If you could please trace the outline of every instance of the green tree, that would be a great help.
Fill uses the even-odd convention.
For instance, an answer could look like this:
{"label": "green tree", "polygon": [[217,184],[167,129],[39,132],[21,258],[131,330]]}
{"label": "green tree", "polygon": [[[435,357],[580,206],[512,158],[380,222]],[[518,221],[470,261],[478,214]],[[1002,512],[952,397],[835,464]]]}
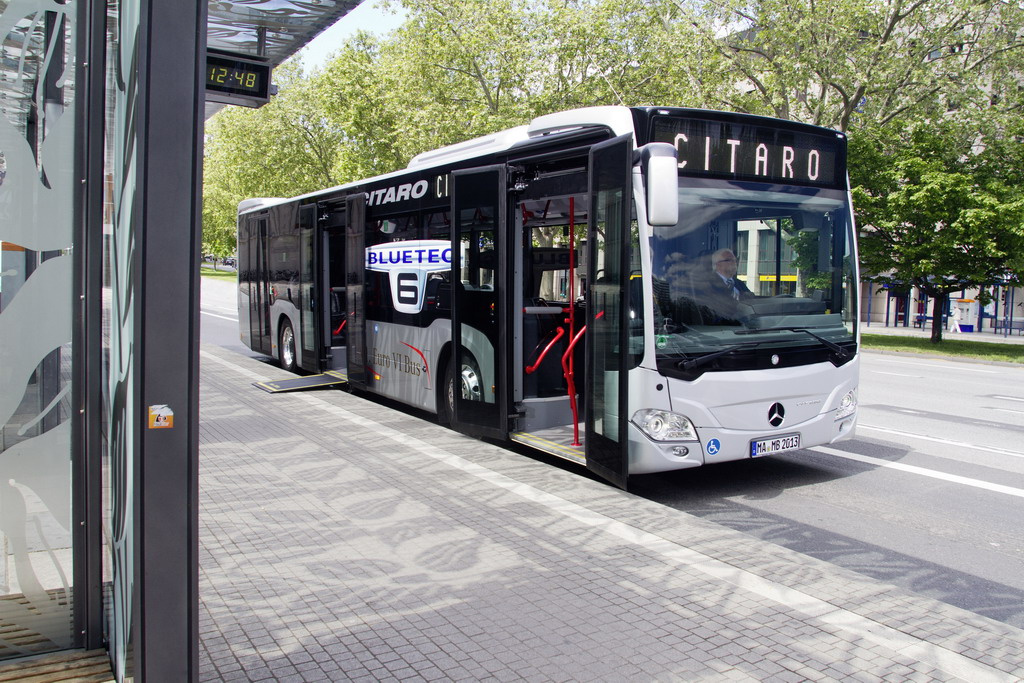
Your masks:
{"label": "green tree", "polygon": [[520,124],[529,119],[530,111],[524,102],[529,96],[529,79],[533,69],[535,54],[531,45],[536,28],[529,0],[402,0],[408,19],[381,48],[375,76],[386,88],[386,96],[375,100],[384,103],[394,127],[392,135],[405,160],[418,153]]}
{"label": "green tree", "polygon": [[213,117],[207,126],[204,167],[204,223],[233,226],[238,202],[248,197],[287,197],[338,184],[337,166],[343,131],[324,113],[327,109],[324,92],[302,74],[301,64],[288,62],[273,72],[281,92],[259,110],[229,106]]}
{"label": "green tree", "polygon": [[1002,280],[1019,285],[1024,256],[1024,192],[1001,177],[1007,157],[994,148],[987,153],[977,154],[977,139],[972,128],[948,120],[938,124],[917,124],[901,132],[891,129],[877,136],[857,136],[851,149],[855,207],[863,232],[860,244],[861,261],[872,282],[902,287],[915,286],[933,299],[931,341],[942,341],[942,320],[949,294],[966,288],[983,287]]}
{"label": "green tree", "polygon": [[234,223],[226,224],[216,224],[204,220],[202,236],[202,250],[204,255],[213,255],[215,269],[218,262],[234,254],[236,249],[236,227]]}
{"label": "green tree", "polygon": [[698,90],[708,106],[802,121],[845,131],[879,126],[912,115],[917,118],[938,116],[949,106],[965,108],[988,105],[994,87],[999,92],[1020,71],[1023,42],[1016,28],[1024,25],[1024,9],[1020,4],[991,0],[893,0],[886,2],[853,0],[718,0],[713,2],[675,0],[687,19],[676,26],[680,34],[692,33],[700,45],[700,60],[684,54],[674,75],[683,83]]}
{"label": "green tree", "polygon": [[350,39],[320,73],[314,75],[312,87],[322,94],[324,104],[323,115],[330,119],[341,132],[336,168],[339,182],[347,182],[401,169],[409,159],[407,144],[403,144],[400,128],[405,120],[406,111],[402,107],[405,90],[411,90],[411,85],[398,83],[387,60],[382,57],[384,47],[378,39],[370,34],[360,33]]}
{"label": "green tree", "polygon": [[683,45],[683,39],[672,28],[682,15],[674,3],[661,0],[578,0],[563,2],[552,1],[539,8],[537,22],[543,29],[537,32],[534,50],[537,55],[534,77],[530,80],[534,87],[532,112],[536,115],[592,105],[657,105],[698,106],[702,105],[693,89],[676,87],[669,75],[676,69],[682,54],[697,59],[693,43]]}
{"label": "green tree", "polygon": [[350,40],[319,75],[312,76],[316,89],[325,94],[326,115],[343,131],[339,167],[343,181],[399,169],[418,153],[525,123],[536,116],[575,107],[608,104],[656,104],[664,101],[662,74],[676,61],[667,44],[667,28],[676,10],[671,3],[642,0],[463,0],[454,3],[440,0],[403,0],[407,21],[385,41],[362,34]]}

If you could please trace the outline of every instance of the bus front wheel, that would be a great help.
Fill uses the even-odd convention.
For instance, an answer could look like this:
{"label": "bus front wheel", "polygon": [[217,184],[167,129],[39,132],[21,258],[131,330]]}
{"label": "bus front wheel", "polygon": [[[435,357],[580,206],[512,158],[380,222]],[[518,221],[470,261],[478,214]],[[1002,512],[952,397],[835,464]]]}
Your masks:
{"label": "bus front wheel", "polygon": [[451,426],[453,422],[455,397],[455,379],[453,371],[453,365],[450,361],[446,364],[443,376],[443,382],[441,395],[439,398],[439,406],[438,413],[439,423],[444,426]]}
{"label": "bus front wheel", "polygon": [[296,360],[295,339],[293,330],[290,323],[287,320],[282,322],[279,337],[279,345],[278,349],[279,361],[282,368],[290,372],[295,372],[296,368]]}
{"label": "bus front wheel", "polygon": [[464,355],[461,363],[456,365],[450,361],[446,365],[443,375],[444,381],[438,413],[440,423],[449,427],[454,421],[456,395],[460,396],[463,400],[474,401],[483,401],[483,393],[480,381],[480,373],[475,359],[468,355]]}

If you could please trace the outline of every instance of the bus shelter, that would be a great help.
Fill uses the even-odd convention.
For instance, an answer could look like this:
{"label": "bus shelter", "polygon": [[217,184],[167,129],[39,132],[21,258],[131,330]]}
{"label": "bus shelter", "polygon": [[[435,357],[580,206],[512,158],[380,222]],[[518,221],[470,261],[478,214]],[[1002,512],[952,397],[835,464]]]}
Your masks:
{"label": "bus shelter", "polygon": [[273,94],[270,70],[358,4],[359,0],[199,0],[12,0],[0,3],[0,485],[0,664],[43,653],[80,650],[106,652],[115,680],[183,681],[198,678],[198,315],[203,121],[225,103],[258,106]]}

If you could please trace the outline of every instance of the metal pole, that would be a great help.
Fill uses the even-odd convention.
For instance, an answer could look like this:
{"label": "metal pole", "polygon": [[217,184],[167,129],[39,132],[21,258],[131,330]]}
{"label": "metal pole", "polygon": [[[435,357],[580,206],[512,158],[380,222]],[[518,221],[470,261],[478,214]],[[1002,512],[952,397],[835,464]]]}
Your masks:
{"label": "metal pole", "polygon": [[[1009,323],[1008,328],[1012,327],[1013,321],[1013,309],[1014,303],[1015,287],[1009,287],[1009,301],[1007,305],[1007,309],[1009,310]],[[1004,336],[1008,336],[1009,329],[1004,331]]]}
{"label": "metal pole", "polygon": [[999,285],[993,285],[993,306],[994,304],[993,313],[993,333],[998,334],[999,306]]}
{"label": "metal pole", "polygon": [[867,314],[866,327],[870,327],[871,321],[871,310],[873,294],[872,288],[869,282],[868,286],[867,305]]}
{"label": "metal pole", "polygon": [[980,294],[984,293],[984,287],[979,289],[979,296],[976,296],[976,303],[978,307],[978,313],[976,331],[980,333],[983,329],[983,324],[984,308],[980,300]]}
{"label": "metal pole", "polygon": [[1007,311],[1012,317],[1012,288],[1008,288],[1005,292],[1006,301],[1005,301],[1003,313],[1003,331],[1004,337],[1008,337],[1008,332],[1010,320],[1007,317]]}

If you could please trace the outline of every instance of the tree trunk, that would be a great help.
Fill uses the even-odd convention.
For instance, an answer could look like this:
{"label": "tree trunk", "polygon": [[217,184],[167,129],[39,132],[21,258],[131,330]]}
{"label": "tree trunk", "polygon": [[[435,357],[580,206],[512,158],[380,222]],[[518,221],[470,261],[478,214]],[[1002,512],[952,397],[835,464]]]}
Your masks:
{"label": "tree trunk", "polygon": [[930,341],[934,343],[939,343],[942,341],[943,321],[943,314],[945,310],[948,294],[944,292],[933,296],[932,317],[932,327]]}

